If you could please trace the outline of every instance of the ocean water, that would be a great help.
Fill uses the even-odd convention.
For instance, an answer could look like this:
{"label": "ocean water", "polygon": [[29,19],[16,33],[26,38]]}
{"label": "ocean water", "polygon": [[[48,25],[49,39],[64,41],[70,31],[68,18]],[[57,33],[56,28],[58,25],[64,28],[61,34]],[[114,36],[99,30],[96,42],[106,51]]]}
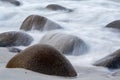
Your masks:
{"label": "ocean water", "polygon": [[[86,54],[78,56],[70,55],[71,56],[66,56],[77,70],[78,74],[82,74],[80,72],[80,70],[83,70],[78,67],[82,67],[84,71],[84,67],[87,67],[88,70],[89,67],[93,67],[98,70],[107,72],[107,69],[96,67],[92,65],[94,62],[106,56],[120,48],[120,34],[119,30],[107,28],[105,28],[105,25],[115,20],[120,20],[120,1],[118,0],[21,0],[19,1],[23,4],[21,6],[17,7],[16,7],[13,5],[6,3],[4,3],[0,2],[0,33],[8,31],[19,31],[19,29],[24,19],[28,16],[32,14],[35,14],[44,16],[63,26],[64,29],[59,31],[73,35],[77,36],[83,40],[85,41],[89,48],[89,50]],[[49,4],[54,4],[52,3],[61,5],[63,6],[74,10],[73,12],[57,11],[51,11],[44,8]],[[39,42],[41,38],[46,32],[32,31],[26,32],[29,34],[34,37],[34,42],[31,44],[35,44]],[[34,79],[36,78],[32,77],[33,78],[29,80],[38,80],[38,78]],[[2,68],[3,73],[7,73],[5,69],[5,72]],[[83,80],[88,80],[86,79],[80,79]],[[21,46],[20,48],[25,48]],[[48,80],[46,79],[42,78],[44,79],[42,80]],[[92,70],[87,72],[89,72],[91,71],[92,74]],[[0,72],[0,76],[2,76],[1,74]],[[98,76],[102,78],[102,76]],[[78,79],[79,80],[79,78],[75,79],[77,80]],[[92,80],[96,80],[98,79],[94,79]],[[107,79],[103,79],[103,80],[107,80]],[[17,77],[19,75],[18,73]],[[111,79],[109,79],[109,80],[113,80]],[[12,70],[7,70],[10,71]],[[52,77],[51,80],[53,79]]]}

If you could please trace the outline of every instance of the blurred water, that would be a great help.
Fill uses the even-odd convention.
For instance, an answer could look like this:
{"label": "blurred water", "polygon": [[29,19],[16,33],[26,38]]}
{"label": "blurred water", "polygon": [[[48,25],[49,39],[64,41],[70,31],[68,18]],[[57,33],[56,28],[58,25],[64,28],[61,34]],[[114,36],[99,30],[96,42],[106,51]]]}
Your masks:
{"label": "blurred water", "polygon": [[[32,14],[36,14],[44,16],[56,22],[64,27],[65,29],[60,31],[64,32],[77,36],[84,40],[90,48],[88,53],[84,55],[80,56],[67,56],[73,65],[82,66],[91,66],[91,63],[111,53],[120,48],[120,32],[117,30],[105,28],[105,25],[112,21],[120,19],[120,1],[118,0],[21,0],[22,4],[21,6],[17,7],[16,7],[13,5],[5,3],[0,2],[0,34],[1,32],[17,30],[18,31],[21,25],[23,20],[28,16]],[[66,13],[68,12],[60,11],[50,11],[44,8],[49,4],[53,4],[51,3],[55,3],[66,7],[74,10],[74,12]],[[28,32],[28,33],[33,36],[35,40],[33,43],[34,44],[40,41],[40,38],[47,32],[41,33],[43,32],[34,31]]]}

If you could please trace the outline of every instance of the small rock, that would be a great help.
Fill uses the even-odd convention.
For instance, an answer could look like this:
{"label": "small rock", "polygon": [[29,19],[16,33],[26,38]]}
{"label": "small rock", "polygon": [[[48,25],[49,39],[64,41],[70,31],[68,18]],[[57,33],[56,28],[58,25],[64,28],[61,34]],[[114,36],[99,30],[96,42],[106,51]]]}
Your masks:
{"label": "small rock", "polygon": [[8,31],[10,32],[5,32],[0,34],[0,47],[5,47],[18,46],[26,46],[30,45],[33,40],[33,38],[29,35],[27,33],[14,31]]}
{"label": "small rock", "polygon": [[16,6],[20,6],[21,4],[19,1],[15,0],[1,0],[1,1],[10,3]]}
{"label": "small rock", "polygon": [[57,10],[61,10],[69,12],[72,12],[74,10],[68,9],[60,5],[56,4],[49,4],[46,8],[50,10],[57,11]]}
{"label": "small rock", "polygon": [[106,27],[111,28],[113,28],[120,29],[120,20],[115,20],[117,21],[114,21],[106,25]]}
{"label": "small rock", "polygon": [[8,50],[11,52],[18,53],[22,51],[23,50],[13,47],[8,47]]}

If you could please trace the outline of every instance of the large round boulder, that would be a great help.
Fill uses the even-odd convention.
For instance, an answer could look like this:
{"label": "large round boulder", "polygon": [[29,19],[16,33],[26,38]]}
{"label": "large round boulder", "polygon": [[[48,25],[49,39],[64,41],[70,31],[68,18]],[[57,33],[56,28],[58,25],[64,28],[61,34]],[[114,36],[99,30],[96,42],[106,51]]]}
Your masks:
{"label": "large round boulder", "polygon": [[110,69],[116,69],[120,68],[120,49],[107,56],[99,60],[94,63],[95,66],[101,66],[106,67]]}
{"label": "large round boulder", "polygon": [[106,25],[106,27],[111,28],[113,28],[120,29],[120,20],[115,20],[117,21],[114,21]]}
{"label": "large round boulder", "polygon": [[83,54],[87,52],[88,48],[84,41],[79,38],[75,36],[63,33],[59,32],[49,32],[45,35],[44,35],[40,41],[40,44],[46,44],[50,45],[54,47],[59,51],[64,54],[69,54],[78,55]]}
{"label": "large round boulder", "polygon": [[14,31],[10,31],[8,32],[0,33],[0,47],[4,47],[17,46],[26,46],[30,45],[33,40],[33,38],[29,35],[27,33]]}
{"label": "large round boulder", "polygon": [[28,31],[33,29],[34,30],[46,31],[58,29],[61,29],[62,27],[56,23],[50,20],[45,17],[37,15],[31,15],[27,17],[22,24],[20,28],[22,30]]}
{"label": "large round boulder", "polygon": [[52,75],[64,76],[68,77],[72,77],[77,76],[77,74],[70,62],[67,60],[65,56],[64,56],[58,51],[52,47],[47,45],[43,45],[38,44],[34,45],[22,51],[15,56],[10,60],[6,66],[8,68],[22,68],[30,70],[41,73]]}
{"label": "large round boulder", "polygon": [[46,6],[47,9],[55,11],[60,10],[67,11],[68,12],[72,12],[74,10],[69,9],[57,4],[50,4]]}
{"label": "large round boulder", "polygon": [[22,4],[17,0],[2,0],[0,1],[10,3],[16,6],[20,6]]}

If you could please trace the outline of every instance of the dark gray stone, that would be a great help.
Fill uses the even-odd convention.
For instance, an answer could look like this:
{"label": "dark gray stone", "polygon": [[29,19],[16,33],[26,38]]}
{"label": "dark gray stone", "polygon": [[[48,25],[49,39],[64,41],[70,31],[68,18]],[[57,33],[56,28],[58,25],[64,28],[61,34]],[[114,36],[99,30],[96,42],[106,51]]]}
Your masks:
{"label": "dark gray stone", "polygon": [[3,2],[7,2],[12,4],[16,6],[20,6],[21,4],[19,1],[15,0],[0,0]]}
{"label": "dark gray stone", "polygon": [[9,31],[11,32],[5,32],[0,34],[0,47],[4,47],[17,46],[26,46],[30,45],[33,40],[33,38],[29,35],[27,33],[14,31]]}
{"label": "dark gray stone", "polygon": [[113,28],[120,29],[120,20],[115,20],[117,21],[114,21],[106,25],[106,27],[111,28]]}
{"label": "dark gray stone", "polygon": [[120,49],[107,56],[99,60],[94,63],[95,66],[101,66],[106,67],[110,69],[116,69],[120,68]]}
{"label": "dark gray stone", "polygon": [[60,5],[56,4],[49,4],[46,8],[50,10],[57,11],[57,10],[61,10],[69,12],[70,12],[74,11],[72,9],[68,9]]}
{"label": "dark gray stone", "polygon": [[86,53],[88,51],[88,47],[84,41],[77,37],[72,35],[62,33],[58,32],[51,32],[53,31],[49,32],[41,38],[40,43],[41,44],[46,44],[50,45],[54,47],[59,51],[64,54],[68,54],[79,55]]}

